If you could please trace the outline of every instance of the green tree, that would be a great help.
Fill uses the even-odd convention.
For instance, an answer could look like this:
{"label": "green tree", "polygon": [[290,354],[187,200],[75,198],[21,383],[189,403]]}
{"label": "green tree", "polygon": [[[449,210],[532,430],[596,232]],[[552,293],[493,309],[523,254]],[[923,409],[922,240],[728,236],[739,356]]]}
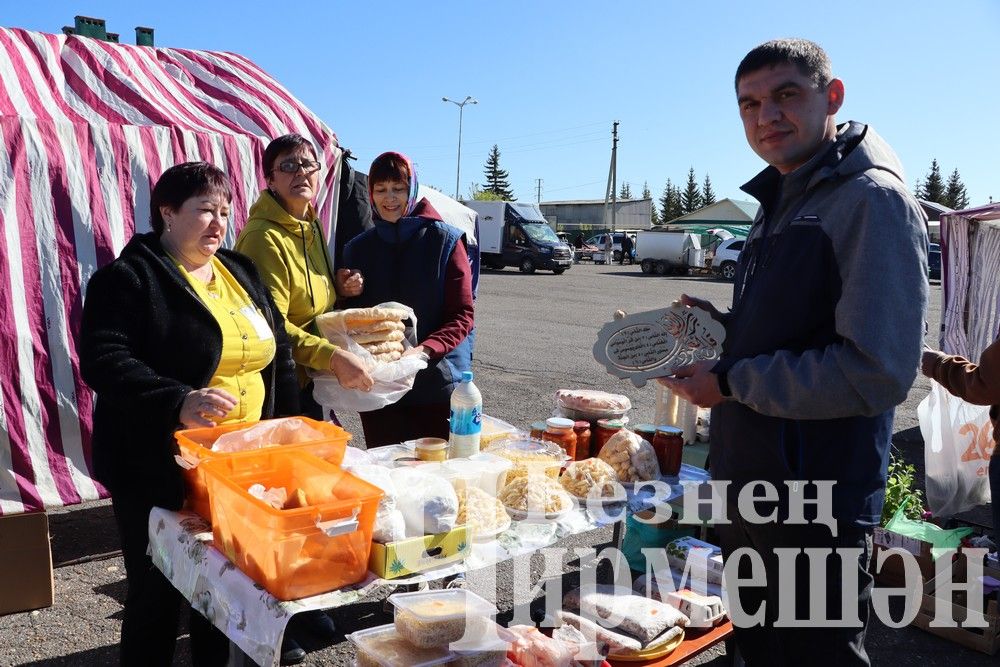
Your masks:
{"label": "green tree", "polygon": [[659,215],[661,223],[669,222],[673,217],[674,205],[673,197],[674,187],[670,179],[668,178],[662,194],[659,199],[660,211]]}
{"label": "green tree", "polygon": [[937,161],[933,158],[930,172],[926,176],[917,193],[918,198],[937,203],[946,204],[945,199],[945,187]]}
{"label": "green tree", "polygon": [[492,148],[490,154],[484,167],[484,173],[486,180],[485,191],[493,193],[501,200],[510,201],[516,201],[508,179],[509,172],[500,168],[500,152],[496,143]]}
{"label": "green tree", "polygon": [[684,214],[690,213],[701,208],[702,196],[695,175],[693,167],[689,169],[687,184],[681,195],[681,203]]}
{"label": "green tree", "polygon": [[491,191],[480,188],[478,184],[474,184],[471,189],[470,194],[470,199],[476,201],[505,201],[504,197],[496,194]]}
{"label": "green tree", "polygon": [[969,201],[966,189],[958,171],[956,167],[949,178],[944,196],[945,200],[944,204],[955,210],[961,210],[968,207]]}
{"label": "green tree", "polygon": [[[660,221],[656,203],[651,201],[650,218],[651,225],[658,225]],[[647,182],[644,182],[641,197],[643,199],[648,199],[652,200],[652,196]]]}
{"label": "green tree", "polygon": [[701,192],[702,202],[702,206],[707,206],[716,202],[716,197],[712,187],[709,175],[706,173]]}
{"label": "green tree", "polygon": [[632,200],[632,195],[629,183],[624,181],[621,186],[620,191],[618,198],[620,200]]}

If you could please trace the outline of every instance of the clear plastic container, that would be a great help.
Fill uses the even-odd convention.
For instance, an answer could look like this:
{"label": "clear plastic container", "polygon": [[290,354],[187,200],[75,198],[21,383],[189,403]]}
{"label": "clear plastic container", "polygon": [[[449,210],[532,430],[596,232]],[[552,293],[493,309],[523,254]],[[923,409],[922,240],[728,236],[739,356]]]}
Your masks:
{"label": "clear plastic container", "polygon": [[507,459],[513,463],[513,468],[509,471],[501,482],[501,488],[515,478],[525,475],[539,473],[547,475],[553,479],[558,478],[561,468],[570,458],[559,445],[553,442],[545,441],[522,436],[503,440],[491,446],[487,452]]}
{"label": "clear plastic container", "polygon": [[455,657],[448,663],[449,667],[500,667],[505,664],[507,651],[513,638],[505,629],[492,622],[484,623],[482,636],[473,643],[463,644],[452,644],[450,648]]}
{"label": "clear plastic container", "polygon": [[484,449],[491,443],[497,440],[511,437],[517,433],[518,429],[512,425],[500,419],[488,415],[482,414],[482,428],[480,438],[480,448]]}
{"label": "clear plastic container", "polygon": [[479,467],[480,471],[477,485],[492,496],[497,496],[501,490],[507,474],[513,467],[513,463],[510,459],[487,452],[483,452],[470,457],[469,461]]}
{"label": "clear plastic container", "polygon": [[356,666],[361,667],[430,667],[447,663],[456,656],[446,648],[422,648],[413,646],[397,633],[394,623],[381,626],[363,629],[347,635],[347,639],[352,643],[356,651]]}
{"label": "clear plastic container", "polygon": [[399,635],[415,646],[423,648],[446,647],[453,642],[457,642],[465,635],[467,622],[480,623],[498,613],[495,606],[476,594],[464,589],[447,589],[396,594],[387,598],[395,608],[394,624]]}

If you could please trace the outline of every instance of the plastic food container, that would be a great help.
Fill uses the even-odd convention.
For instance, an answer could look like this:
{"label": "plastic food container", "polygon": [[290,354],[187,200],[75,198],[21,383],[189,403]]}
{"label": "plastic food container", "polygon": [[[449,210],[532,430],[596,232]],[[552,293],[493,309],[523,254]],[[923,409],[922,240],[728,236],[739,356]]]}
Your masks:
{"label": "plastic food container", "polygon": [[515,435],[519,431],[516,427],[502,420],[483,414],[481,418],[480,448],[484,448],[494,441]]}
{"label": "plastic food container", "polygon": [[497,496],[501,490],[507,474],[513,467],[513,463],[510,459],[487,452],[481,452],[470,457],[469,461],[474,465],[479,468],[480,472],[477,485],[492,496]]}
{"label": "plastic food container", "polygon": [[461,639],[465,634],[467,621],[473,623],[482,623],[498,613],[495,606],[479,596],[464,589],[447,589],[391,595],[388,599],[395,608],[394,626],[401,637],[413,645],[421,648],[444,647]]}
{"label": "plastic food container", "polygon": [[543,473],[554,479],[558,477],[562,467],[570,458],[557,443],[519,436],[514,438],[501,441],[490,447],[487,452],[508,459],[513,463],[513,467],[501,482],[501,488],[514,478],[528,474]]}
{"label": "plastic food container", "polygon": [[364,629],[347,635],[347,639],[353,644],[356,652],[356,666],[361,667],[430,667],[447,663],[454,657],[453,653],[445,648],[421,648],[413,646],[398,634],[393,623],[381,626]]}
{"label": "plastic food container", "polygon": [[[334,465],[304,452],[271,448],[230,457],[212,460],[203,464],[211,498],[213,534],[216,547],[252,579],[280,600],[292,600],[330,591],[363,580],[367,573],[373,523],[382,491]],[[247,490],[254,484],[285,488],[289,496],[301,489],[308,503],[304,507],[280,510],[250,495]]]}
{"label": "plastic food container", "polygon": [[561,389],[556,392],[554,397],[556,409],[560,416],[566,417],[574,420],[581,420],[593,422],[599,419],[616,418],[622,418],[632,407],[631,402],[626,396],[593,390],[573,390]]}
{"label": "plastic food container", "polygon": [[[505,629],[492,622],[488,622],[488,626],[493,626],[490,635],[494,638],[490,639],[482,636],[473,643],[465,644],[454,644],[450,647],[454,655],[453,659],[448,663],[449,667],[500,667],[505,664],[506,654],[511,642],[507,638],[513,639]],[[484,624],[483,635],[491,629]]]}
{"label": "plastic food container", "polygon": [[[184,468],[187,499],[190,508],[205,519],[211,521],[210,497],[204,472],[200,464],[211,460],[243,455],[247,452],[228,453],[211,451],[210,447],[221,435],[251,428],[275,420],[265,420],[258,422],[232,424],[208,428],[180,430],[175,433],[181,457],[187,464]],[[274,446],[282,446],[285,450],[294,449],[306,451],[335,465],[339,466],[343,460],[347,444],[352,436],[342,428],[327,422],[320,422],[304,417],[295,417],[312,428],[324,434],[324,439],[290,444],[274,442]]]}

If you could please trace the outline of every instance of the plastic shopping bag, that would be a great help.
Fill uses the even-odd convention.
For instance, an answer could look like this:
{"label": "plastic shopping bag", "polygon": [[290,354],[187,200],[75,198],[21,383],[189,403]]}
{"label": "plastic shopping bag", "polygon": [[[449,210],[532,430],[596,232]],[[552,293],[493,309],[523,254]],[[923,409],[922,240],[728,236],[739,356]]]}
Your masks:
{"label": "plastic shopping bag", "polygon": [[925,446],[926,488],[929,507],[935,516],[951,516],[990,501],[988,468],[994,445],[988,406],[972,405],[950,394],[938,382],[932,382],[931,392],[918,406],[919,423]]}
{"label": "plastic shopping bag", "polygon": [[[342,319],[331,325],[322,315],[317,318],[317,325],[322,335],[335,344],[359,357],[368,367],[374,383],[369,392],[342,387],[333,372],[311,372],[314,384],[314,399],[323,407],[338,412],[344,411],[365,412],[377,410],[396,402],[411,389],[417,373],[429,366],[425,355],[410,355],[393,362],[377,362],[372,354],[355,342]],[[406,336],[402,342],[405,349],[409,349],[415,345],[416,317],[411,308],[393,302],[381,304],[377,307],[403,309],[409,312],[412,325],[406,329]]]}
{"label": "plastic shopping bag", "polygon": [[908,495],[900,504],[896,511],[885,527],[889,531],[932,544],[931,555],[936,560],[940,550],[957,549],[961,544],[961,540],[973,532],[971,527],[965,527],[947,530],[929,522],[910,519],[905,516],[905,510],[912,497]]}

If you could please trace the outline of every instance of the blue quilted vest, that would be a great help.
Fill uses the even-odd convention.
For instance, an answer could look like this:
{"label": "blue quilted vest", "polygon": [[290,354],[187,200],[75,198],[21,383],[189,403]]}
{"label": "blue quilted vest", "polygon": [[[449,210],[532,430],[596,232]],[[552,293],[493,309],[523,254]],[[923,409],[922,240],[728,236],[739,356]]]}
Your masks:
{"label": "blue quilted vest", "polygon": [[[445,273],[449,258],[458,242],[464,242],[464,235],[457,229],[440,221],[419,217],[404,217],[394,224],[375,218],[375,227],[352,239],[344,249],[344,266],[361,271],[364,278],[364,290],[361,296],[348,300],[349,307],[371,307],[383,302],[394,301],[410,306],[415,312],[417,319],[417,340],[421,341],[443,324],[443,313]],[[398,402],[401,406],[448,402],[454,386],[460,382],[462,371],[470,370],[475,334],[474,328],[463,342],[435,364],[417,374],[413,389]]]}

